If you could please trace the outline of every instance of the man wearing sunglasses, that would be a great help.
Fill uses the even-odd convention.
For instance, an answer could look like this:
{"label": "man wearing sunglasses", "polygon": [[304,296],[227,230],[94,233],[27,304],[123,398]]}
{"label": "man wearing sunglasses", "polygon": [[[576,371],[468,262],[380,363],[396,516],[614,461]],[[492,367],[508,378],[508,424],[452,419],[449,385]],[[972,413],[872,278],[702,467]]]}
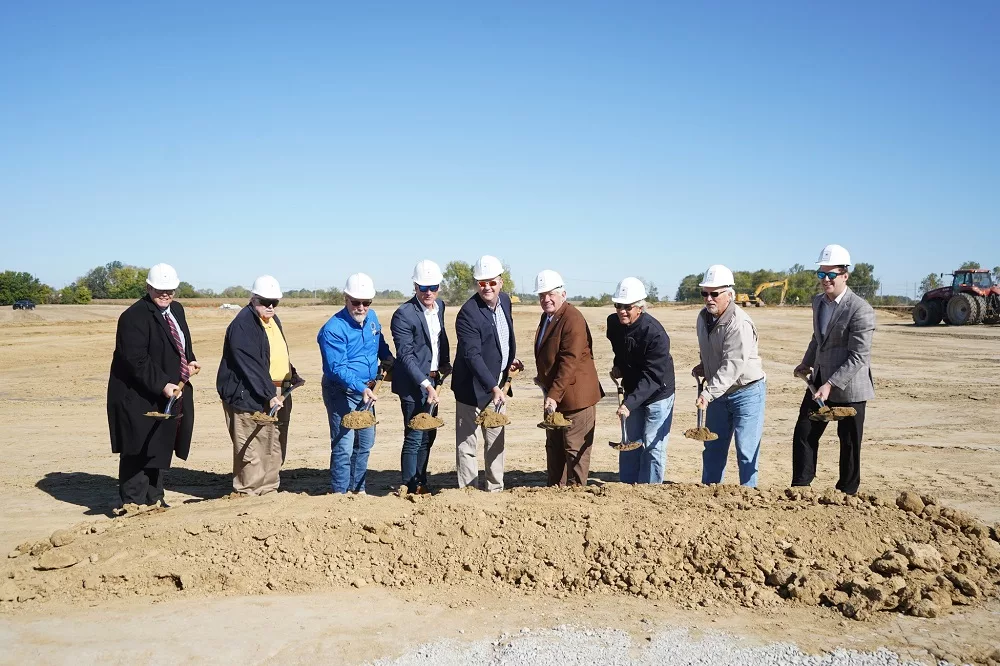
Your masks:
{"label": "man wearing sunglasses", "polygon": [[809,414],[816,410],[815,399],[824,400],[827,405],[853,407],[857,415],[839,420],[837,429],[840,446],[839,479],[836,488],[847,494],[856,494],[860,484],[860,457],[866,402],[875,396],[870,366],[871,346],[875,324],[874,309],[847,286],[851,261],[848,251],[840,245],[832,244],[823,248],[817,261],[820,293],[812,299],[813,334],[801,363],[793,370],[797,374],[811,374],[810,383],[817,391],[806,390],[793,434],[792,486],[809,486],[815,477],[819,441],[828,423],[809,420]]}
{"label": "man wearing sunglasses", "polygon": [[624,404],[618,409],[618,416],[625,419],[627,439],[633,442],[640,442],[644,445],[634,451],[619,451],[619,480],[624,483],[662,483],[664,479],[667,444],[672,422],[675,386],[674,364],[670,351],[670,339],[662,325],[657,319],[645,313],[647,292],[644,283],[635,277],[627,277],[618,284],[613,297],[615,312],[607,317],[607,337],[611,343],[614,356],[611,374],[616,380],[621,379],[625,393]]}
{"label": "man wearing sunglasses", "polygon": [[495,256],[483,255],[472,268],[477,292],[463,304],[456,318],[457,347],[452,383],[456,401],[456,466],[458,486],[463,487],[477,483],[479,478],[477,431],[481,428],[484,441],[485,475],[485,490],[495,492],[503,491],[505,427],[487,428],[476,423],[477,416],[484,409],[495,409],[504,414],[506,410],[505,396],[501,388],[512,370],[523,368],[523,364],[517,359],[511,300],[503,290],[503,265]]}
{"label": "man wearing sunglasses", "polygon": [[[292,407],[291,396],[282,397],[289,387],[302,382],[291,363],[280,319],[275,314],[282,295],[278,282],[273,276],[265,275],[254,280],[249,304],[239,312],[227,328],[222,357],[217,375],[217,390],[221,399],[233,448],[233,491],[242,494],[259,495],[278,490],[280,483],[280,471],[286,456],[289,420]],[[261,424],[251,417],[256,412],[267,413],[276,406],[277,423]]]}
{"label": "man wearing sunglasses", "polygon": [[534,341],[537,375],[536,382],[543,390],[543,410],[548,413],[558,411],[573,423],[567,429],[546,429],[546,450],[547,482],[549,486],[586,485],[587,481],[596,421],[596,404],[604,395],[594,364],[592,336],[583,314],[567,301],[564,281],[557,271],[543,270],[536,276],[535,288],[542,311]]}
{"label": "man wearing sunglasses", "polygon": [[320,330],[317,339],[320,349],[323,367],[322,394],[327,411],[331,436],[331,488],[333,493],[348,493],[365,494],[368,459],[375,440],[375,426],[354,430],[343,427],[341,421],[346,414],[361,407],[372,407],[377,398],[373,390],[380,363],[384,366],[391,366],[394,359],[384,338],[382,328],[375,312],[369,308],[376,293],[372,279],[365,273],[356,273],[349,277],[344,289],[345,307],[330,318]]}
{"label": "man wearing sunglasses", "polygon": [[422,260],[415,266],[412,277],[415,295],[396,310],[392,317],[390,327],[396,351],[397,364],[392,379],[392,392],[399,395],[404,427],[401,457],[402,482],[409,492],[421,494],[430,492],[427,480],[427,468],[430,450],[436,437],[437,430],[415,430],[406,426],[417,413],[425,412],[440,401],[436,388],[451,370],[449,341],[444,325],[445,303],[438,296],[439,286],[443,278],[439,265],[430,260]]}
{"label": "man wearing sunglasses", "polygon": [[700,285],[705,307],[698,315],[696,327],[701,362],[692,371],[693,376],[706,379],[704,385],[696,400],[696,408],[706,410],[706,428],[718,435],[718,439],[704,442],[702,484],[722,483],[731,442],[735,439],[740,485],[756,487],[758,479],[758,460],[764,421],[766,390],[766,379],[758,349],[758,335],[753,321],[735,301],[733,272],[724,265],[713,265],[708,268]]}

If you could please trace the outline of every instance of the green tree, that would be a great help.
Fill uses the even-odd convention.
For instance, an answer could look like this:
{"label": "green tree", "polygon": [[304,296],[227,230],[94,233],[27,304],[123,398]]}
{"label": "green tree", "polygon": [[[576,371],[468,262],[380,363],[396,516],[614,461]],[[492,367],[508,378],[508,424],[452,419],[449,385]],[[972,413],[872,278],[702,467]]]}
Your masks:
{"label": "green tree", "polygon": [[981,268],[980,263],[975,261],[964,261],[958,270],[973,269],[977,269]]}
{"label": "green tree", "polygon": [[107,288],[108,298],[119,299],[138,299],[145,295],[147,289],[146,280],[148,269],[130,265],[120,265],[109,269],[107,275]]}
{"label": "green tree", "polygon": [[175,298],[195,298],[200,297],[198,293],[190,283],[183,281],[181,281],[174,294]]}
{"label": "green tree", "polygon": [[250,299],[251,292],[245,287],[237,285],[238,286],[232,286],[225,288],[220,295],[225,298],[242,299]]}
{"label": "green tree", "polygon": [[461,304],[474,293],[474,282],[472,265],[463,261],[456,260],[448,263],[443,273],[443,278],[440,289],[441,298],[448,304]]}
{"label": "green tree", "polygon": [[873,264],[864,263],[860,263],[853,266],[848,279],[848,285],[861,296],[867,300],[875,298],[878,293],[881,282],[874,277],[875,268]]}
{"label": "green tree", "polygon": [[646,289],[647,294],[646,301],[651,304],[654,303],[658,303],[660,300],[657,286],[653,282],[648,280],[641,276],[636,278],[642,282]]}
{"label": "green tree", "polygon": [[330,287],[328,290],[318,291],[316,296],[322,299],[323,304],[344,305],[344,293],[339,289],[335,287]]}
{"label": "green tree", "polygon": [[992,269],[992,270],[994,282],[1000,282],[1000,265],[996,266]]}
{"label": "green tree", "polygon": [[75,304],[87,304],[93,299],[89,288],[84,285],[78,285],[74,290],[72,296],[72,302]]}
{"label": "green tree", "polygon": [[921,294],[925,293],[928,291],[938,288],[942,285],[940,280],[938,274],[932,273],[926,276],[921,282],[919,287]]}
{"label": "green tree", "polygon": [[583,307],[592,307],[607,306],[612,304],[612,295],[607,293],[603,293],[598,297],[587,297],[579,303]]}
{"label": "green tree", "polygon": [[43,303],[47,301],[51,288],[41,283],[37,277],[27,272],[8,271],[0,272],[0,305],[12,305],[16,300],[30,299],[38,303]]}
{"label": "green tree", "polygon": [[691,274],[684,277],[679,284],[675,297],[675,301],[680,302],[696,302],[701,300],[700,289],[699,284],[703,276],[702,274]]}
{"label": "green tree", "polygon": [[407,300],[407,296],[398,290],[391,290],[388,289],[376,292],[376,298],[384,300],[403,301]]}

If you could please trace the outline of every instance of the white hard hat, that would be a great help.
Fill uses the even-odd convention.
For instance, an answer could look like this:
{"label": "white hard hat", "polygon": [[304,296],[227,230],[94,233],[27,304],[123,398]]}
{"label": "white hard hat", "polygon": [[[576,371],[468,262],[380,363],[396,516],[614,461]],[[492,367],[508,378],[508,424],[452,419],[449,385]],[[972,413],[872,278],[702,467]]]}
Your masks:
{"label": "white hard hat", "polygon": [[417,263],[413,270],[412,281],[418,285],[423,286],[429,286],[438,285],[442,282],[443,276],[439,266],[433,261],[425,259]]}
{"label": "white hard hat", "polygon": [[835,244],[831,244],[824,247],[819,256],[816,265],[820,266],[824,265],[837,266],[847,266],[851,264],[851,260],[849,252],[842,246]]}
{"label": "white hard hat", "polygon": [[734,276],[731,270],[723,265],[711,265],[707,270],[704,275],[703,281],[698,286],[711,288],[718,287],[729,287],[735,284]]}
{"label": "white hard hat", "polygon": [[148,273],[146,282],[155,289],[162,290],[173,290],[177,288],[180,282],[176,270],[171,266],[165,263],[160,263],[151,267]]}
{"label": "white hard hat", "polygon": [[344,290],[347,295],[357,299],[374,299],[376,292],[372,278],[366,274],[362,273],[355,273],[348,277]]}
{"label": "white hard hat", "polygon": [[546,293],[565,286],[560,274],[552,270],[546,269],[538,273],[535,279],[535,293],[540,294]]}
{"label": "white hard hat", "polygon": [[473,277],[477,280],[483,280],[497,277],[503,275],[504,269],[502,263],[496,257],[489,255],[484,255],[476,262],[473,268]]}
{"label": "white hard hat", "polygon": [[282,293],[278,281],[273,277],[269,275],[264,275],[256,278],[252,286],[251,292],[256,295],[269,299],[278,299],[282,298]]}
{"label": "white hard hat", "polygon": [[614,303],[625,304],[635,303],[644,299],[648,296],[644,283],[635,277],[626,277],[618,283],[612,300]]}

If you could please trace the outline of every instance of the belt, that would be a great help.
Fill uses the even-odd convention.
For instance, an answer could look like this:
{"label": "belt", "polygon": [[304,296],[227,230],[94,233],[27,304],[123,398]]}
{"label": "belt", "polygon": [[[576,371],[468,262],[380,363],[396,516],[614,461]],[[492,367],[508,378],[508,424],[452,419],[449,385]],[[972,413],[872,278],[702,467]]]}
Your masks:
{"label": "belt", "polygon": [[276,387],[281,387],[285,384],[285,380],[273,380],[273,385]]}

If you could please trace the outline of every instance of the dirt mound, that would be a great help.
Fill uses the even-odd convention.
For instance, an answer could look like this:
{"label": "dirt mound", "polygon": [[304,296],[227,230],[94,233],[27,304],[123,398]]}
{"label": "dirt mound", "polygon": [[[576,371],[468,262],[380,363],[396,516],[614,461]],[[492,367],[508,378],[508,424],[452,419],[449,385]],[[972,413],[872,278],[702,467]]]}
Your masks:
{"label": "dirt mound", "polygon": [[475,419],[476,424],[484,426],[488,428],[500,427],[505,426],[510,424],[510,419],[504,414],[495,411],[491,409],[487,409],[480,412]]}
{"label": "dirt mound", "polygon": [[343,417],[341,423],[345,428],[354,429],[364,429],[376,425],[377,421],[373,413],[366,410],[364,411],[354,411],[350,412]]}
{"label": "dirt mound", "polygon": [[444,425],[444,421],[425,412],[422,412],[417,414],[411,419],[407,425],[408,428],[419,430],[429,430],[438,428]]}
{"label": "dirt mound", "polygon": [[713,441],[718,439],[718,435],[711,432],[707,427],[702,427],[700,428],[692,428],[685,431],[684,436],[690,439],[702,441]]}
{"label": "dirt mound", "polygon": [[758,607],[793,603],[828,606],[859,621],[882,609],[933,618],[955,605],[977,604],[1000,593],[1000,545],[996,529],[916,493],[894,500],[873,495],[850,497],[834,491],[760,491],[733,486],[635,486],[608,484],[575,489],[525,488],[489,495],[464,490],[400,497],[303,496],[284,492],[234,502],[226,499],[75,526],[52,539],[20,545],[0,567],[0,581],[6,591],[0,609],[7,613],[50,601],[89,605],[113,598],[180,594],[208,596],[301,592],[370,584],[401,588],[448,585],[477,586],[496,594],[627,595],[670,600],[685,607],[723,605]]}
{"label": "dirt mound", "polygon": [[572,423],[572,420],[568,419],[560,412],[545,413],[542,423],[538,423],[538,427],[548,429],[569,427]]}

